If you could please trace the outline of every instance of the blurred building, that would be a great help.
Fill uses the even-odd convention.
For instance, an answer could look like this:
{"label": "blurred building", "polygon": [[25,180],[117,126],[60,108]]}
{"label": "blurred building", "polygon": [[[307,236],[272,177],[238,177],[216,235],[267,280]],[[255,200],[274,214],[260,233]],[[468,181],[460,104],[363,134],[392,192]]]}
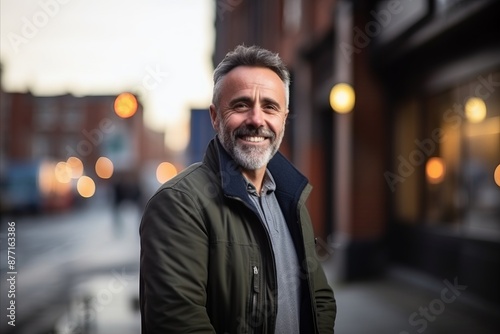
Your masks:
{"label": "blurred building", "polygon": [[[59,197],[67,199],[72,197],[79,198],[76,187],[77,179],[84,174],[94,180],[96,191],[103,187],[108,188],[119,179],[127,178],[139,183],[143,166],[150,161],[165,159],[164,134],[152,131],[144,126],[142,107],[139,100],[132,116],[127,118],[119,117],[115,111],[117,95],[95,96],[75,96],[71,95],[49,96],[35,96],[30,93],[2,91],[1,113],[2,139],[1,143],[2,157],[2,210],[16,209],[16,205],[21,205],[29,192],[40,193],[38,201],[34,198],[27,204],[38,210],[47,208],[47,204],[42,202],[47,193],[55,194],[59,192],[53,184],[67,183]],[[81,171],[71,170],[69,158],[76,158],[81,161]],[[55,209],[71,206],[72,200],[56,205],[48,205]],[[24,194],[19,191],[22,182],[30,184]],[[26,171],[19,175],[20,166]],[[66,174],[73,174],[69,181]],[[46,181],[54,176],[54,182]]]}
{"label": "blurred building", "polygon": [[[348,280],[365,278],[380,274],[393,263],[411,267],[441,279],[457,277],[473,293],[487,300],[500,304],[500,115],[500,41],[498,37],[500,2],[484,0],[379,1],[315,0],[231,1],[216,1],[216,46],[213,59],[215,65],[238,44],[256,44],[279,53],[288,65],[292,73],[290,113],[283,151],[309,179],[314,189],[308,202],[317,235],[327,244],[335,244],[340,277]],[[345,82],[353,87],[356,97],[354,109],[346,114],[335,113],[329,103],[332,86]]]}
{"label": "blurred building", "polygon": [[209,110],[207,109],[191,109],[190,134],[190,140],[185,153],[188,165],[202,160],[209,142],[215,136],[215,132],[212,126]]}

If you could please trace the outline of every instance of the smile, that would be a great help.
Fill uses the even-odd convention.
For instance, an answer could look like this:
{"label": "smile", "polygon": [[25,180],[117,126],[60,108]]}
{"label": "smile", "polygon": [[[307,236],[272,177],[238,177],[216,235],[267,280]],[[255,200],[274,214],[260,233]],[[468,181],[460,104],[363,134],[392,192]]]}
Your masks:
{"label": "smile", "polygon": [[254,142],[256,143],[264,141],[267,138],[260,136],[244,136],[240,138],[242,139],[242,140],[250,142]]}

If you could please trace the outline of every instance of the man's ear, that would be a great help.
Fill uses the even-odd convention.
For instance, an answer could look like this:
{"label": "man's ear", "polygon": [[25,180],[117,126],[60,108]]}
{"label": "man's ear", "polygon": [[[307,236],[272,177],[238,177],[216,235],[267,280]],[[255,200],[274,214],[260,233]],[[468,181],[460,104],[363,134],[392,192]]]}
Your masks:
{"label": "man's ear", "polygon": [[216,108],[214,104],[211,104],[209,108],[210,116],[212,124],[212,125],[215,131],[218,132],[218,125],[219,123],[218,116]]}

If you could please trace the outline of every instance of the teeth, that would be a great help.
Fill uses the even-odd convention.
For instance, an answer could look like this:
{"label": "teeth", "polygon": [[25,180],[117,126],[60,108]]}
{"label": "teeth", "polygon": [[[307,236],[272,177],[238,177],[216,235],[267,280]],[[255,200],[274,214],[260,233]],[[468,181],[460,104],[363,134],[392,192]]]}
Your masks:
{"label": "teeth", "polygon": [[265,140],[265,137],[252,137],[249,136],[241,138],[246,141],[255,142],[260,142]]}

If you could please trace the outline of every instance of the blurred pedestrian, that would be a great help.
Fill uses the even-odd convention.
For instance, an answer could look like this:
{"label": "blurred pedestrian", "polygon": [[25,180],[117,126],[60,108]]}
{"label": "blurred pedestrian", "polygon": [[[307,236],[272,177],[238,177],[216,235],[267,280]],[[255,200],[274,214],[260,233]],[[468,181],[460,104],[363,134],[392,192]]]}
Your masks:
{"label": "blurred pedestrian", "polygon": [[141,241],[140,300],[143,333],[333,333],[336,311],[335,299],[321,266],[316,257],[313,230],[305,204],[311,188],[307,180],[278,150],[283,137],[288,114],[289,88],[289,72],[278,55],[262,48],[239,46],[223,59],[214,71],[214,91],[210,114],[217,135],[209,144],[203,161],[191,166],[163,185],[150,200],[143,215],[140,230]]}
{"label": "blurred pedestrian", "polygon": [[114,177],[112,185],[113,194],[112,201],[113,207],[114,225],[113,225],[115,236],[122,236],[124,226],[126,217],[132,212],[142,212],[141,192],[138,178],[135,173],[136,172],[120,172]]}

